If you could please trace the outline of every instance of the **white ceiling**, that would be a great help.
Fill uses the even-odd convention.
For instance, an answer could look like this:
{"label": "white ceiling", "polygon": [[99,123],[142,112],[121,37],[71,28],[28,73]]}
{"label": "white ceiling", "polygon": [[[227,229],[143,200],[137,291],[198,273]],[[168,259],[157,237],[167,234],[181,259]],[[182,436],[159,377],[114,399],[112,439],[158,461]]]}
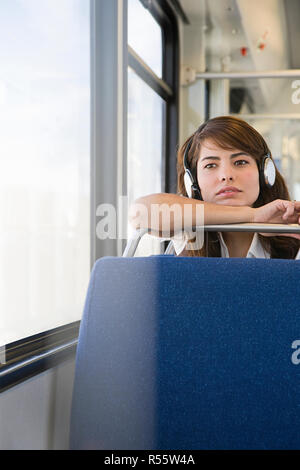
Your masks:
{"label": "white ceiling", "polygon": [[[252,53],[256,53],[256,46],[261,36],[263,36],[268,29],[266,49],[258,57],[250,67],[258,70],[280,68],[300,68],[300,50],[299,46],[300,40],[300,0],[180,0],[181,5],[189,20],[192,25],[205,21],[209,31],[215,31],[211,36],[216,36],[216,30],[222,30],[223,42],[222,47],[230,47],[231,53],[235,54],[235,49],[241,47],[247,40]],[[222,53],[219,46],[218,48],[212,41],[211,45],[217,51]],[[209,55],[214,52],[207,51]]]}
{"label": "white ceiling", "polygon": [[[206,71],[256,71],[300,68],[300,26],[300,0],[181,0],[181,5],[190,22],[190,26],[185,24],[184,30],[199,28],[205,24],[207,28],[205,36]],[[283,87],[283,81],[271,79],[264,80],[247,80],[231,82],[231,87],[245,87],[251,90],[251,94],[255,102],[271,106]],[[244,57],[241,52],[241,47],[247,47],[247,53]],[[258,47],[260,43],[264,44],[263,50]]]}

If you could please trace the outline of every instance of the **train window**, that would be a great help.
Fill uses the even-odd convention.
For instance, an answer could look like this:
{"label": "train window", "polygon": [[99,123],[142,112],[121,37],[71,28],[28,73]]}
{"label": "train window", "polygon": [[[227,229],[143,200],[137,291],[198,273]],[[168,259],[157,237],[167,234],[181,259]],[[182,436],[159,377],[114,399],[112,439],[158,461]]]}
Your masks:
{"label": "train window", "polygon": [[[164,128],[164,114],[165,104],[161,97],[157,94],[129,68],[128,79],[128,178],[127,184],[128,186],[128,194],[129,202],[147,193],[163,192],[162,179],[163,146]],[[156,246],[152,245],[153,239],[149,238],[148,243],[150,251]],[[155,247],[159,250],[159,245]]]}
{"label": "train window", "polygon": [[159,78],[162,78],[162,34],[161,27],[150,13],[142,4],[140,0],[128,0],[128,43],[148,66],[152,69]]}
{"label": "train window", "polygon": [[1,72],[0,89],[1,113],[1,132],[0,147],[1,161],[0,178],[1,282],[1,307],[0,346],[67,324],[76,322],[81,316],[90,273],[90,63],[90,21],[89,2],[85,0],[65,0],[59,3],[48,0],[12,0],[0,3]]}
{"label": "train window", "polygon": [[[116,195],[112,182],[122,182],[131,198],[140,197],[140,191],[176,191],[176,150],[178,135],[179,54],[177,20],[172,8],[163,0],[138,4],[152,29],[151,49],[156,40],[154,63],[133,41],[128,45],[126,21],[135,2],[99,2],[95,0],[64,0],[59,6],[52,0],[13,0],[0,6],[2,47],[0,51],[2,70],[0,83],[1,119],[1,201],[0,205],[1,243],[1,305],[2,311],[0,327],[0,390],[7,388],[53,365],[74,351],[92,264],[100,256],[119,253],[119,240],[101,240],[97,235],[97,206]],[[123,124],[129,135],[119,142]],[[118,173],[121,166],[127,173],[128,181]],[[128,61],[123,59],[128,48]],[[107,66],[103,75],[103,61]]]}
{"label": "train window", "polygon": [[163,133],[164,135],[163,119],[165,107],[165,102],[144,82],[129,68],[128,75],[128,173],[129,199],[133,200],[146,192],[162,192],[162,183],[161,179],[162,171]]}
{"label": "train window", "polygon": [[[147,2],[143,0],[128,0],[128,40],[129,52],[128,85],[128,120],[127,187],[129,204],[135,199],[146,194],[171,190],[170,185],[170,179],[167,173],[168,162],[171,157],[176,168],[177,121],[174,116],[178,109],[177,102],[178,89],[176,65],[176,56],[178,48],[176,33],[176,20],[172,15],[165,2]],[[136,253],[137,256],[145,256],[151,253],[161,253],[164,248],[160,242],[146,235],[142,240]],[[132,235],[132,228],[128,224],[128,236]]]}

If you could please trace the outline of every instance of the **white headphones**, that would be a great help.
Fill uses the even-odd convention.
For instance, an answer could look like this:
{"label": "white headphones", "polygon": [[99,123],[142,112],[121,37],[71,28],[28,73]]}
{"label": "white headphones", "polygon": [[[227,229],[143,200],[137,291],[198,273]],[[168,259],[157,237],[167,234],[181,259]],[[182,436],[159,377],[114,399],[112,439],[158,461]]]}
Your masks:
{"label": "white headphones", "polygon": [[[184,177],[184,181],[186,192],[189,198],[203,200],[199,186],[197,181],[194,177],[189,167],[187,160],[189,151],[192,144],[193,136],[188,143],[184,154],[183,163],[185,171]],[[276,178],[276,168],[274,163],[269,152],[263,158],[260,164],[259,171],[260,187],[264,187],[270,188],[274,185]]]}

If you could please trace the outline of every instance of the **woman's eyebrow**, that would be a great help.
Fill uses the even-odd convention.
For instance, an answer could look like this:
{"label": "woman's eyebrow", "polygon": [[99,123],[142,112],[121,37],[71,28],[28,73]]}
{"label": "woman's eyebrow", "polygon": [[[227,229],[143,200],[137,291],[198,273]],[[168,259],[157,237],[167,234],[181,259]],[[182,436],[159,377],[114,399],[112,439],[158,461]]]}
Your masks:
{"label": "woman's eyebrow", "polygon": [[[234,158],[241,155],[250,156],[248,153],[244,152],[240,152],[232,154],[231,153],[230,159]],[[209,160],[207,159],[216,160],[220,160],[220,157],[216,156],[207,156],[200,159],[200,161]]]}

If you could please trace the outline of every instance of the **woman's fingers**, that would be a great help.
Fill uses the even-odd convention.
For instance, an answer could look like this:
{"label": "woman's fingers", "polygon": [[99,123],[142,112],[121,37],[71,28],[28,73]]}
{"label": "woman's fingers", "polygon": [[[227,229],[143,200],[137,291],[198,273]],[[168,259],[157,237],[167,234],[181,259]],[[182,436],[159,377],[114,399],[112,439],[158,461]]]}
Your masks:
{"label": "woman's fingers", "polygon": [[285,211],[282,218],[287,219],[293,215],[295,211],[295,206],[293,201],[282,201],[283,209]]}
{"label": "woman's fingers", "polygon": [[283,219],[286,220],[291,216],[294,214],[294,205],[290,205],[290,204],[286,206],[285,207],[285,211],[283,215]]}
{"label": "woman's fingers", "polygon": [[282,209],[284,212],[282,216],[282,218],[285,222],[290,223],[299,223],[300,217],[300,213],[299,215],[300,209],[300,202],[298,201],[285,201],[283,200],[279,202],[282,204]]}
{"label": "woman's fingers", "polygon": [[300,224],[300,201],[292,201],[277,199],[263,206],[261,206],[255,209],[254,218],[254,222],[271,223],[287,223],[285,224],[295,223]]}
{"label": "woman's fingers", "polygon": [[[281,216],[283,222],[290,224],[297,223],[295,224],[300,224],[300,201],[275,200],[276,206],[279,211],[283,212]],[[267,237],[278,236],[283,236],[295,238],[300,240],[300,233],[262,233],[260,234]]]}

